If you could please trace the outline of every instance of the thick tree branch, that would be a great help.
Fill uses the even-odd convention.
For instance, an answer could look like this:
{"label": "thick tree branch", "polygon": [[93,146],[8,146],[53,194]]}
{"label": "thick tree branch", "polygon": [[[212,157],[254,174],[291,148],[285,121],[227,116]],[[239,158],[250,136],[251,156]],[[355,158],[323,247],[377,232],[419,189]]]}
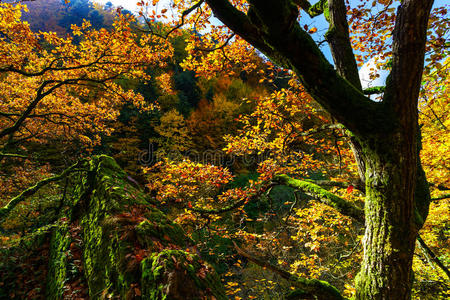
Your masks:
{"label": "thick tree branch", "polygon": [[347,183],[334,181],[328,180],[316,180],[304,179],[303,181],[307,182],[312,183],[319,186],[334,187],[344,188],[348,188],[349,185]]}
{"label": "thick tree branch", "polygon": [[[22,114],[17,120],[14,124],[13,126],[3,129],[0,133],[0,138],[4,137],[5,136],[13,134],[14,132],[18,130],[27,117],[34,109],[37,105],[45,96],[49,94],[49,91],[45,92],[44,91],[45,87],[49,84],[53,82],[54,81],[44,81],[42,83],[37,90],[36,96],[35,97],[30,103]],[[50,93],[54,90],[50,89]]]}
{"label": "thick tree branch", "polygon": [[304,179],[304,181],[312,183],[322,187],[337,187],[346,189],[350,185],[364,194],[365,192],[365,187],[363,183],[359,181],[355,181],[350,183],[333,181],[329,180],[316,180]]}
{"label": "thick tree branch", "polygon": [[282,67],[294,70],[309,93],[339,122],[355,133],[378,130],[388,130],[390,122],[379,121],[386,118],[382,106],[363,95],[362,91],[338,74],[327,60],[310,35],[301,28],[297,21],[298,7],[288,0],[277,1],[273,0],[267,1],[250,1],[250,7],[248,15],[238,10],[227,0],[206,0],[216,16],[227,26]]}
{"label": "thick tree branch", "polygon": [[421,81],[424,63],[425,47],[427,36],[427,27],[430,13],[434,0],[404,0],[398,8],[397,16],[393,34],[392,59],[392,70],[388,78],[384,98],[385,103],[392,104],[392,108],[398,117],[405,119],[417,116],[417,104]]}
{"label": "thick tree branch", "polygon": [[351,217],[361,223],[364,223],[364,211],[361,209],[353,205],[344,199],[337,196],[325,189],[313,183],[306,181],[294,179],[286,175],[277,175],[273,180],[273,181],[293,188],[301,191],[319,201],[336,209],[336,210],[344,215]]}
{"label": "thick tree branch", "polygon": [[323,14],[327,20],[329,19],[328,2],[327,0],[321,0],[316,3],[312,5],[306,0],[295,0],[294,3],[296,4],[303,10],[312,18],[319,16]]}
{"label": "thick tree branch", "polygon": [[350,82],[353,86],[359,90],[362,90],[362,88],[360,80],[356,61],[351,44],[349,34],[349,29],[347,19],[347,9],[344,0],[328,0],[329,15],[329,29],[325,36],[331,50],[337,73]]}

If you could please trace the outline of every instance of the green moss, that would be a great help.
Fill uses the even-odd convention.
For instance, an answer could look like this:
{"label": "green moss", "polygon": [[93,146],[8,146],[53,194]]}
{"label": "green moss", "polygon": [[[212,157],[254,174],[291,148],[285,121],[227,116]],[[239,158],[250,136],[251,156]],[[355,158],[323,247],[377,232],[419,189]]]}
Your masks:
{"label": "green moss", "polygon": [[315,279],[306,279],[297,277],[296,280],[298,284],[302,291],[307,292],[314,294],[317,299],[332,299],[341,300],[345,299],[336,288],[327,282]]}
{"label": "green moss", "polygon": [[140,243],[144,245],[151,245],[152,243],[151,239],[157,238],[165,245],[173,244],[177,245],[181,247],[186,247],[191,241],[186,237],[184,232],[179,225],[170,223],[168,219],[163,216],[161,212],[157,211],[151,213],[151,216],[161,216],[165,218],[160,220],[151,218],[140,223],[136,228],[137,236]]}
{"label": "green moss", "polygon": [[366,95],[379,94],[384,93],[385,89],[385,86],[377,86],[375,87],[371,87],[364,89],[363,93]]}
{"label": "green moss", "polygon": [[309,299],[313,298],[313,296],[305,291],[300,289],[297,289],[291,292],[286,295],[286,300],[296,300],[305,299]]}
{"label": "green moss", "polygon": [[200,260],[197,256],[181,250],[164,250],[147,258],[141,262],[142,278],[141,285],[143,298],[148,299],[182,299],[213,299],[213,297],[217,299],[227,299],[219,278],[215,272],[208,266]]}
{"label": "green moss", "polygon": [[334,208],[345,215],[350,216],[359,221],[363,223],[364,221],[364,212],[359,208],[353,205],[344,199],[337,196],[325,189],[315,184],[308,181],[302,180],[294,179],[286,175],[279,175],[274,178],[274,181],[277,181],[285,185],[301,191],[309,195],[319,201],[333,207]]}
{"label": "green moss", "polygon": [[320,0],[320,1],[313,5],[308,9],[308,13],[311,17],[315,17],[320,15],[323,13],[327,21],[328,19],[329,21],[329,16],[328,1],[326,0]]}
{"label": "green moss", "polygon": [[[75,189],[78,196],[70,213],[72,222],[78,219],[82,228],[82,247],[84,272],[91,299],[118,297],[122,299],[139,298],[134,289],[139,288],[143,299],[161,299],[170,298],[170,295],[187,293],[185,299],[202,299],[207,298],[226,299],[220,280],[212,268],[203,263],[197,256],[183,251],[192,242],[185,235],[181,227],[168,220],[163,213],[147,204],[146,196],[129,181],[126,174],[115,162],[112,158],[105,156],[96,156],[89,163],[89,170]],[[53,234],[51,245],[50,272],[48,278],[48,298],[55,299],[61,298],[64,285],[68,277],[66,252],[70,244],[68,225],[61,225]],[[199,270],[208,270],[204,274]],[[189,291],[185,290],[189,285]]]}
{"label": "green moss", "polygon": [[46,297],[48,299],[62,299],[64,285],[67,279],[67,253],[69,249],[70,241],[71,241],[69,233],[67,224],[62,224],[53,232],[50,246],[49,269],[47,280]]}

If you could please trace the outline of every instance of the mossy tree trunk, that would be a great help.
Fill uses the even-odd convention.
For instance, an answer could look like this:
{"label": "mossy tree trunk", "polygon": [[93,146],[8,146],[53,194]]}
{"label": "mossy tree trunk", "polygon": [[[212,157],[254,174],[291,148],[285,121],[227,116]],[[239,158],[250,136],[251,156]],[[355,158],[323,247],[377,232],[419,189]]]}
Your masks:
{"label": "mossy tree trunk", "polygon": [[[186,236],[182,228],[171,221],[152,204],[151,200],[117,164],[111,157],[102,155],[93,157],[82,164],[83,169],[68,178],[71,194],[59,216],[58,221],[23,239],[27,250],[20,249],[31,258],[23,261],[32,262],[37,261],[34,249],[41,249],[44,243],[49,243],[39,254],[48,253],[48,268],[39,271],[45,272],[41,277],[47,276],[46,283],[42,282],[37,284],[30,279],[31,288],[25,292],[29,298],[33,291],[33,296],[44,299],[177,299],[227,299],[226,294],[219,277],[212,267],[200,258],[192,240]],[[13,266],[17,258],[7,259],[10,253],[18,252],[17,246],[1,251],[0,275],[0,295],[9,299],[22,299],[25,294],[12,291],[18,285],[12,279],[15,275],[29,269],[33,270],[33,266]],[[6,214],[13,208],[14,202],[3,210]],[[37,188],[32,188],[30,194]]]}
{"label": "mossy tree trunk", "polygon": [[[363,240],[364,255],[361,269],[356,279],[357,299],[409,299],[412,285],[412,261],[417,233],[417,228],[414,217],[414,191],[416,160],[414,140],[405,141],[403,136],[399,133],[384,139],[378,137],[374,146],[378,149],[368,149],[364,150],[366,167],[365,178],[366,182],[365,221],[366,228]],[[405,151],[393,151],[402,147],[406,148]]]}
{"label": "mossy tree trunk", "polygon": [[[399,9],[395,33],[394,56],[396,63],[388,81],[388,88],[383,101],[385,112],[385,121],[390,123],[388,131],[377,132],[377,128],[373,128],[369,131],[352,135],[351,144],[361,177],[366,186],[365,217],[366,230],[363,241],[364,255],[361,270],[356,279],[357,299],[409,299],[411,294],[412,280],[412,261],[418,229],[423,223],[415,218],[415,196],[425,197],[416,189],[426,183],[426,176],[420,176],[421,168],[417,140],[418,135],[417,100],[423,62],[423,57],[408,53],[404,46],[410,43],[419,44],[419,52],[423,52],[423,40],[425,36],[423,32],[415,37],[405,37],[404,34],[411,26],[404,16],[408,8],[414,5],[411,0],[403,9]],[[328,0],[330,15],[330,28],[326,36],[332,52],[337,72],[354,86],[362,91],[352,49],[349,38],[345,4],[343,0]],[[418,23],[422,31],[426,27],[427,13],[425,8],[417,11],[419,15],[414,21]],[[409,67],[414,65],[417,70],[404,76],[402,65]],[[399,90],[395,87],[405,83],[411,86],[409,90]],[[421,209],[421,213],[426,216],[427,209]],[[409,56],[411,61],[404,60]],[[380,118],[375,120],[383,122]]]}
{"label": "mossy tree trunk", "polygon": [[[421,168],[418,153],[418,113],[417,106],[424,60],[427,25],[433,0],[404,0],[398,8],[393,38],[392,69],[387,81],[382,102],[375,102],[366,97],[362,90],[349,38],[345,0],[328,0],[328,5],[322,0],[311,14],[311,4],[306,0],[249,0],[249,8],[247,13],[239,11],[227,0],[206,0],[217,18],[280,66],[293,70],[309,93],[329,112],[332,117],[346,127],[351,138],[361,177],[366,186],[364,254],[361,270],[356,281],[357,299],[410,299],[412,280],[412,260],[417,232],[427,214],[429,196],[426,179]],[[335,66],[330,65],[309,34],[302,29],[297,20],[300,7],[313,17],[323,12],[330,23],[330,29],[325,36],[331,48]],[[417,205],[420,217],[415,219],[415,202],[420,195],[426,200]]]}

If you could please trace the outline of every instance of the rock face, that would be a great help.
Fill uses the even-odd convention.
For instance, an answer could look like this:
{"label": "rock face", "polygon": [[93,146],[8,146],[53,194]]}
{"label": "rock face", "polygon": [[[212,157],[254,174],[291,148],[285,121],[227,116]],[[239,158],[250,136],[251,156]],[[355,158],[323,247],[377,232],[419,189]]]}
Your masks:
{"label": "rock face", "polygon": [[227,299],[219,278],[213,269],[198,257],[189,238],[185,236],[182,228],[167,219],[164,214],[149,203],[144,193],[138,189],[111,157],[104,156],[96,156],[88,164],[88,171],[82,173],[74,189],[73,198],[73,207],[67,210],[65,216],[61,217],[57,226],[50,227],[49,261],[45,291],[41,292],[46,299],[210,299]]}

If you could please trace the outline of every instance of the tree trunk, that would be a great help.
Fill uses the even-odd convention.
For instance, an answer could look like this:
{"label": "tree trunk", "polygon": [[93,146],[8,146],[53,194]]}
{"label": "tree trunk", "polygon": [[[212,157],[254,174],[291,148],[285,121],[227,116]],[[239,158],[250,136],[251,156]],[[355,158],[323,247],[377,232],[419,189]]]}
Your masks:
{"label": "tree trunk", "polygon": [[[364,163],[358,165],[360,170],[365,169],[366,200],[365,207],[366,230],[363,242],[364,254],[361,271],[358,275],[356,285],[358,299],[409,299],[411,294],[412,274],[411,266],[418,226],[415,223],[415,196],[416,176],[424,183],[425,178],[418,167],[417,140],[417,105],[423,69],[428,20],[433,0],[403,0],[398,7],[393,34],[392,55],[392,69],[388,78],[382,102],[374,102],[363,95],[359,83],[348,35],[348,26],[346,22],[346,9],[344,0],[329,0],[330,22],[331,28],[326,37],[332,49],[337,70],[329,64],[311,37],[302,29],[297,21],[299,6],[309,9],[310,5],[306,1],[276,0],[257,1],[249,0],[248,14],[237,9],[227,0],[206,0],[216,16],[233,31],[257,48],[274,62],[283,67],[294,71],[310,95],[335,119],[351,131],[357,141],[353,146],[357,153],[356,159]],[[426,193],[427,182],[419,188]],[[417,208],[428,209],[426,203]]]}
{"label": "tree trunk", "polygon": [[423,67],[428,18],[433,2],[432,0],[404,0],[398,8],[393,36],[392,70],[387,80],[383,101],[386,115],[385,119],[394,123],[391,131],[380,131],[374,135],[367,133],[359,136],[362,141],[366,170],[365,174],[366,184],[366,199],[365,206],[366,232],[363,240],[364,256],[361,269],[356,281],[357,299],[410,299],[412,282],[412,262],[418,227],[415,217],[415,209],[416,179],[422,177],[418,154],[418,117],[417,104]]}
{"label": "tree trunk", "polygon": [[361,269],[356,280],[357,299],[410,299],[412,282],[412,262],[417,231],[414,215],[414,198],[417,154],[414,133],[400,131],[387,137],[376,137],[371,142],[366,142],[364,148],[366,168],[366,196],[365,209],[366,231],[363,239],[364,255]]}

